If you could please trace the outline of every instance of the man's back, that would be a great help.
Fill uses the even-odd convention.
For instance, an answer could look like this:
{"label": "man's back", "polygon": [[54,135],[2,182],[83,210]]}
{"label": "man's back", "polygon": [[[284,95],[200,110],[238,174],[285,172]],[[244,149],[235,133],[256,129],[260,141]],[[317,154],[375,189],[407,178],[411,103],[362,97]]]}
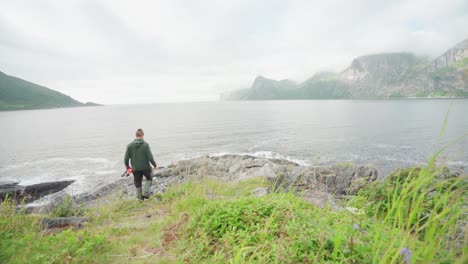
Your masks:
{"label": "man's back", "polygon": [[156,166],[152,153],[150,149],[149,144],[142,139],[137,138],[133,141],[127,145],[125,156],[125,162],[128,167],[128,160],[130,159],[134,171],[142,171],[146,170],[151,169],[150,163]]}

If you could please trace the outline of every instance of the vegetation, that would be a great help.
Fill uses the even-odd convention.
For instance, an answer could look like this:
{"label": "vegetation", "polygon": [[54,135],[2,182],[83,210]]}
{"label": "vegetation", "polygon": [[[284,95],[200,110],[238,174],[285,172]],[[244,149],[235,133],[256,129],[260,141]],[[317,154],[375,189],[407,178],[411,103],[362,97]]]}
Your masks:
{"label": "vegetation", "polygon": [[310,80],[302,84],[300,88],[298,98],[309,99],[344,99],[351,98],[351,94],[347,86],[340,82],[334,79],[329,80]]}
{"label": "vegetation", "polygon": [[100,253],[106,251],[105,235],[93,233],[87,230],[73,231],[72,229],[50,234],[41,232],[40,224],[41,216],[27,214],[23,211],[15,212],[16,203],[8,199],[0,204],[0,263],[64,263],[68,262],[93,263],[100,262],[102,259]]}
{"label": "vegetation", "polygon": [[[361,191],[359,195],[344,204],[358,209],[335,211],[329,208],[319,208],[306,202],[299,196],[293,195],[292,191],[275,193],[262,197],[254,197],[251,193],[256,187],[269,185],[261,178],[250,179],[236,183],[222,183],[214,181],[202,180],[172,187],[160,197],[143,202],[121,199],[119,195],[96,202],[83,213],[91,220],[82,230],[65,230],[49,234],[40,231],[40,216],[16,212],[12,202],[6,200],[1,204],[0,231],[0,263],[99,263],[103,262],[122,263],[243,263],[405,263],[466,263],[467,240],[457,228],[466,221],[463,217],[466,212],[467,177],[443,176],[445,171],[431,163],[426,167],[397,171],[384,181],[376,183]],[[65,205],[71,201],[64,200]]]}
{"label": "vegetation", "polygon": [[463,58],[465,59],[462,59],[452,64],[451,67],[458,69],[467,67],[468,65],[468,58]]}
{"label": "vegetation", "polygon": [[454,67],[450,66],[449,66],[447,67],[446,67],[438,69],[430,74],[430,77],[435,81],[447,81],[452,79],[453,77],[453,75],[456,70]]}
{"label": "vegetation", "polygon": [[57,204],[53,207],[52,208],[49,213],[51,217],[64,217],[77,216],[81,216],[85,215],[86,211],[86,208],[82,205],[77,205],[74,201],[72,196],[70,195],[66,195],[61,202]]}
{"label": "vegetation", "polygon": [[402,93],[398,92],[393,92],[390,96],[390,98],[404,98],[404,96],[400,94]]}
{"label": "vegetation", "polygon": [[81,106],[85,105],[75,100],[71,97],[50,89],[15,77],[9,76],[1,72],[0,73],[0,110],[11,110],[32,109],[47,108],[68,107]]}
{"label": "vegetation", "polygon": [[466,92],[462,90],[455,90],[450,92],[442,90],[438,90],[440,91],[437,91],[430,93],[426,91],[419,91],[416,95],[416,97],[455,97],[464,98],[468,97],[468,92]]}

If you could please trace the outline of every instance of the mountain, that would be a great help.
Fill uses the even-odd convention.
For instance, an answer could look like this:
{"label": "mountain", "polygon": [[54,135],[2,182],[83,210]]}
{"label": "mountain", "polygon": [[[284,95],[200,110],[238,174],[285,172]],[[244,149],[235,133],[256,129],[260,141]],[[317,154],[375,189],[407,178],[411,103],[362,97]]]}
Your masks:
{"label": "mountain", "polygon": [[361,56],[354,59],[349,67],[339,73],[325,72],[319,72],[299,85],[289,80],[277,81],[258,76],[255,80],[251,88],[232,92],[221,96],[225,100],[263,100],[286,99],[335,99],[352,98],[357,99],[378,98],[439,97],[468,97],[468,38],[444,53],[432,61],[424,57],[420,57],[410,53],[385,53]]}
{"label": "mountain", "polygon": [[252,86],[250,89],[238,90],[228,96],[231,98],[237,98],[234,100],[264,100],[287,99],[292,99],[289,95],[295,91],[297,85],[295,82],[288,80],[281,80],[279,81],[268,79],[262,76],[258,76],[254,81]]}
{"label": "mountain", "polygon": [[394,94],[399,83],[407,78],[406,75],[413,70],[428,62],[423,59],[409,53],[388,53],[384,54],[379,54],[362,56],[357,58],[352,61],[351,65],[337,76],[338,81],[346,84],[352,96],[358,98],[389,97]]}
{"label": "mountain", "polygon": [[[447,51],[436,59],[420,68],[420,70],[412,72],[412,73],[400,86],[400,91],[403,96],[416,93],[416,95],[421,97],[432,96],[445,96],[468,97],[468,38]],[[421,84],[424,85],[424,89],[420,89]]]}
{"label": "mountain", "polygon": [[19,78],[7,75],[0,71],[0,110],[12,110],[31,109],[54,108],[68,107],[89,106],[98,105],[93,103],[88,103],[84,104],[64,94],[36,84],[23,80]]}

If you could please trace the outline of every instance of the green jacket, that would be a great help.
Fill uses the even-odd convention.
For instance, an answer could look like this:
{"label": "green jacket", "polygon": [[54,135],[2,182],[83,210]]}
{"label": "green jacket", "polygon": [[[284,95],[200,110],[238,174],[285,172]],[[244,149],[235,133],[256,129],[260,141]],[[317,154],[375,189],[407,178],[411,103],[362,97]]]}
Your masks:
{"label": "green jacket", "polygon": [[129,162],[131,159],[131,164],[134,171],[143,171],[151,168],[150,163],[156,168],[156,163],[153,157],[149,144],[142,139],[136,139],[128,144],[126,149],[124,161],[126,166],[129,167]]}

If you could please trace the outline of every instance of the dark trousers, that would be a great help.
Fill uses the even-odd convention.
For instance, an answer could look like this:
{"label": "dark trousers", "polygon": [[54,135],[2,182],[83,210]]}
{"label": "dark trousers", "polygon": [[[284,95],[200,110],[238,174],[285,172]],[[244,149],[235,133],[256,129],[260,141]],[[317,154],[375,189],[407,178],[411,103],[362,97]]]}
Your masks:
{"label": "dark trousers", "polygon": [[144,175],[147,181],[152,179],[151,174],[151,169],[147,169],[149,170],[139,171],[133,171],[134,179],[134,183],[136,187],[137,188],[143,187],[142,186],[142,180]]}

